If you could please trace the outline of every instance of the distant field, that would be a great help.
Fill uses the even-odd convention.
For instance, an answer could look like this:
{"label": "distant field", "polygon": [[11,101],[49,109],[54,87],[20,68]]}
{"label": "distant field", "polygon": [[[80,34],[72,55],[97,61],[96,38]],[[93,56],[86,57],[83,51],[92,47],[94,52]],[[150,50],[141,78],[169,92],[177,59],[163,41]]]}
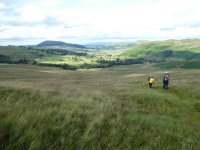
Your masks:
{"label": "distant field", "polygon": [[[83,69],[74,71],[64,70],[58,68],[27,65],[16,65],[0,64],[0,149],[65,149],[131,149],[147,149],[151,150],[162,149],[176,150],[179,149],[186,150],[191,149],[196,150],[200,150],[200,70],[190,69],[167,69],[171,74],[170,89],[166,91],[162,89],[162,74],[167,70],[162,70],[151,65],[138,65],[120,66],[103,69]],[[154,75],[156,79],[155,88],[149,89],[146,82],[147,77],[150,73]]]}

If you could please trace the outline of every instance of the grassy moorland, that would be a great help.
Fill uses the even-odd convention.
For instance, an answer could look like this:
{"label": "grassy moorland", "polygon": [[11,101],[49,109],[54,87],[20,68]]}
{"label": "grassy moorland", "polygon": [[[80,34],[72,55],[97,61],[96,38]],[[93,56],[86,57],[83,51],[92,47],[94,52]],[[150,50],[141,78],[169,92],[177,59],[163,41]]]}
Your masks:
{"label": "grassy moorland", "polygon": [[[50,149],[113,149],[148,149],[152,150],[159,149],[177,150],[178,149],[187,150],[189,149],[196,150],[200,149],[200,92],[199,88],[200,82],[200,70],[190,69],[170,69],[171,77],[170,90],[162,90],[162,75],[164,71],[149,65],[140,65],[120,66],[111,68],[70,71],[57,68],[42,67],[27,65],[12,65],[0,64],[0,149],[33,149],[37,150]],[[147,77],[149,73],[153,73],[156,78],[156,83],[154,89],[149,89],[146,82]]]}

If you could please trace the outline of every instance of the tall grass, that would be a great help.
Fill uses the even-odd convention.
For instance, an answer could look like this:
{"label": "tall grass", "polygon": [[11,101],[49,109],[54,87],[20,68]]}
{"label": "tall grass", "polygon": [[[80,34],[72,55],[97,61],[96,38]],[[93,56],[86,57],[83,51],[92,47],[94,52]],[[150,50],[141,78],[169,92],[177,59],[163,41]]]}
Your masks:
{"label": "tall grass", "polygon": [[[28,72],[21,71],[24,73],[21,78],[18,73],[9,74],[11,66],[4,67],[3,71],[7,73],[7,78],[2,73],[0,76],[1,83],[11,79],[14,84],[23,81],[20,88],[12,86],[9,87],[2,84],[0,88],[0,149],[85,149],[167,149],[171,150],[184,149],[200,149],[200,138],[199,91],[199,87],[191,88],[193,84],[199,86],[199,81],[192,77],[199,77],[199,70],[194,70],[190,71],[184,70],[171,70],[171,86],[169,90],[165,90],[161,89],[161,70],[153,69],[156,77],[156,84],[153,89],[150,89],[144,84],[147,76],[142,74],[152,72],[153,68],[146,66],[138,66],[120,67],[98,70],[63,71],[51,68],[40,68],[35,66]],[[32,82],[41,82],[41,86],[38,90]],[[42,69],[46,69],[50,72],[38,72]],[[26,80],[31,77],[38,76],[33,80]],[[47,90],[46,83],[52,81]],[[51,71],[57,71],[57,74],[51,74]],[[29,89],[22,86],[29,84]],[[62,79],[58,87],[57,82]],[[45,77],[50,78],[45,81]],[[191,74],[190,78],[187,76]]]}

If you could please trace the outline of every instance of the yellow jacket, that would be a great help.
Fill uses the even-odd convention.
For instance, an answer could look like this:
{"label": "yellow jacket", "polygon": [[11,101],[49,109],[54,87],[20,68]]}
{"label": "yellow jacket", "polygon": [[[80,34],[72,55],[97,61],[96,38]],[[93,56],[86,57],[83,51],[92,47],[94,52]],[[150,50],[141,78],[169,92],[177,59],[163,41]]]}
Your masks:
{"label": "yellow jacket", "polygon": [[149,83],[154,83],[155,79],[151,77],[149,80]]}

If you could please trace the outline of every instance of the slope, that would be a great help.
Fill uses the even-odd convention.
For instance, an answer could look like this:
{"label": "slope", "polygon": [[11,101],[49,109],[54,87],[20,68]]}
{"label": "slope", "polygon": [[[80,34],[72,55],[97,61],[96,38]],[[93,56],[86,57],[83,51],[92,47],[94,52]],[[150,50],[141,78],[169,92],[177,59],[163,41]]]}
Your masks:
{"label": "slope", "polygon": [[35,46],[37,47],[46,48],[44,47],[48,48],[52,47],[50,48],[54,47],[59,48],[57,47],[64,48],[68,48],[66,47],[71,48],[78,48],[85,49],[86,47],[81,45],[75,44],[67,43],[60,41],[44,41]]}
{"label": "slope", "polygon": [[[1,74],[0,75],[0,136],[0,149],[128,149],[147,149],[151,150],[164,149],[176,150],[179,149],[186,150],[191,149],[198,150],[200,147],[200,104],[199,100],[200,70],[194,70],[176,69],[170,70],[172,80],[170,83],[170,89],[166,91],[161,89],[161,81],[163,70],[158,69],[148,65],[137,65],[118,67],[100,70],[90,70],[66,71],[59,69],[34,66],[18,65],[0,65]],[[152,70],[156,78],[156,83],[155,88],[150,89],[145,85],[146,77]]]}
{"label": "slope", "polygon": [[[120,56],[127,58],[141,58],[145,61],[142,62],[148,62],[152,63],[153,62],[158,63],[173,64],[178,64],[183,63],[182,67],[187,67],[191,66],[193,68],[200,68],[198,67],[194,67],[198,65],[190,65],[191,63],[200,64],[200,40],[198,39],[187,39],[183,40],[174,40],[160,41],[146,42],[136,43],[136,46],[128,50],[124,51],[124,53]],[[174,65],[175,68],[179,65]]]}

